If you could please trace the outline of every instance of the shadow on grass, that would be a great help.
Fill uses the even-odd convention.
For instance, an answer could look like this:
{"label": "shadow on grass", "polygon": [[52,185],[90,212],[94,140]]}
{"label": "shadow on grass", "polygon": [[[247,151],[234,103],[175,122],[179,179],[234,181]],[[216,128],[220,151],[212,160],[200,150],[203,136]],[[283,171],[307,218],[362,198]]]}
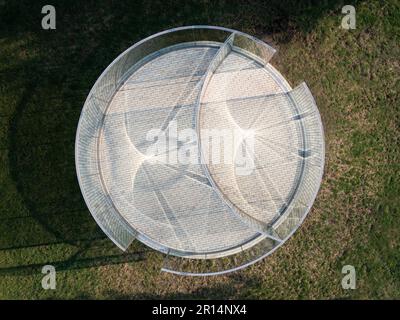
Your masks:
{"label": "shadow on grass", "polygon": [[[80,193],[76,178],[74,162],[74,133],[80,110],[67,109],[44,102],[42,107],[47,110],[35,111],[40,98],[43,87],[36,85],[35,77],[31,78],[25,89],[10,120],[9,135],[9,154],[10,172],[18,193],[30,212],[5,218],[0,220],[8,225],[9,232],[1,239],[0,250],[13,250],[62,244],[74,247],[73,253],[65,256],[65,261],[51,263],[51,256],[45,258],[59,270],[65,270],[128,262],[139,261],[145,258],[145,250],[139,247],[124,253],[117,249],[104,235],[97,226],[86,208]],[[44,264],[29,264],[0,268],[0,274],[23,274],[36,273]]]}
{"label": "shadow on grass", "polygon": [[[18,102],[16,109],[11,112],[8,133],[9,170],[18,194],[29,212],[17,211],[12,216],[0,211],[0,220],[8,230],[0,242],[0,250],[14,250],[25,248],[66,244],[75,248],[75,253],[65,257],[65,261],[58,263],[57,268],[68,269],[140,260],[144,258],[145,249],[139,245],[130,252],[124,254],[117,250],[99,229],[89,213],[82,198],[76,178],[74,160],[74,146],[75,132],[81,109],[87,94],[98,76],[117,55],[135,42],[158,31],[183,25],[199,24],[220,25],[258,34],[279,34],[279,41],[289,41],[294,32],[308,32],[314,27],[319,18],[328,12],[341,8],[342,4],[335,1],[250,1],[242,2],[215,1],[211,2],[189,1],[171,4],[164,1],[120,1],[116,4],[109,1],[52,1],[57,11],[57,31],[42,30],[40,24],[43,1],[16,1],[3,5],[0,15],[0,38],[12,42],[28,36],[35,40],[25,50],[37,52],[37,59],[27,62],[22,59],[20,54],[16,55],[15,66],[1,65],[2,80],[21,82],[23,91],[15,90],[14,97]],[[24,273],[37,272],[38,264],[0,268],[0,273]],[[207,288],[199,295],[207,297]],[[87,252],[95,252],[88,257]]]}

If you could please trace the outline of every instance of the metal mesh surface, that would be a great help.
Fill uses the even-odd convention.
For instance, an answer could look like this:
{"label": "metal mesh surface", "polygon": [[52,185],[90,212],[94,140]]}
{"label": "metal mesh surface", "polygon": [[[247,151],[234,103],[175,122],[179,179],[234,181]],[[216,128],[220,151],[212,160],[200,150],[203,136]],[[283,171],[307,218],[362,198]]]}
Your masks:
{"label": "metal mesh surface", "polygon": [[[324,148],[322,124],[313,98],[305,83],[292,90],[285,80],[268,62],[274,53],[273,49],[262,42],[242,33],[227,29],[211,27],[185,27],[161,33],[144,40],[127,50],[108,67],[93,87],[84,106],[78,127],[76,143],[76,160],[79,183],[86,202],[92,214],[105,233],[123,250],[136,238],[157,250],[168,253],[163,270],[183,274],[199,275],[224,273],[246,266],[257,261],[281,245],[301,223],[313,202],[319,187],[323,170]],[[221,150],[227,161],[215,164],[205,159],[212,153],[204,132],[214,131],[238,132],[238,138],[233,145],[234,152],[227,155]],[[184,148],[197,151],[195,155],[197,161],[187,162],[178,160],[180,153]],[[175,135],[185,130],[197,131],[197,139],[181,140]],[[238,157],[244,154],[251,155],[250,169],[239,164]],[[158,149],[157,143],[160,135],[167,137],[168,149]],[[254,143],[250,149],[247,137],[251,131],[254,135]]]}

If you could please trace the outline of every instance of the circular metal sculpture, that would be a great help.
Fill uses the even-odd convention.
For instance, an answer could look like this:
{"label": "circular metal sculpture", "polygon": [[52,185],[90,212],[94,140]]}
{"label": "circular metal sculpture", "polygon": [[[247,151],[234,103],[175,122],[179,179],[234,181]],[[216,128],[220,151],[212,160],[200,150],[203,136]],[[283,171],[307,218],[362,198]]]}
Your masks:
{"label": "circular metal sculpture", "polygon": [[162,270],[180,274],[201,275],[220,274],[240,269],[265,257],[282,244],[300,225],[311,207],[320,186],[324,163],[324,140],[321,119],[312,95],[304,83],[292,89],[282,76],[269,62],[275,50],[263,42],[241,32],[224,28],[205,26],[180,27],[162,32],[141,41],[124,52],[104,71],[91,90],[83,108],[76,135],[76,163],[78,180],[88,208],[101,228],[121,249],[125,250],[135,238],[149,246],[166,254]]}

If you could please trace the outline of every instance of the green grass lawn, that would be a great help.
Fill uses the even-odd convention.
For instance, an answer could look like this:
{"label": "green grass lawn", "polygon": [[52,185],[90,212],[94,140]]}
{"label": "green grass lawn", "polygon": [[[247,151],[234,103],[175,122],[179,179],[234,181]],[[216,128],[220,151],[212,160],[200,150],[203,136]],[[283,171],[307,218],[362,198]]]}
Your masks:
{"label": "green grass lawn", "polygon": [[[400,298],[400,180],[400,109],[399,105],[400,79],[400,2],[395,0],[346,2],[330,1],[305,1],[205,1],[134,1],[50,1],[57,9],[57,29],[52,31],[41,30],[41,8],[47,1],[0,1],[0,298],[48,299],[61,298],[253,298],[261,299],[298,298]],[[225,276],[202,278],[180,277],[160,272],[163,256],[135,241],[127,253],[123,253],[111,243],[99,229],[85,206],[76,178],[74,162],[74,143],[76,127],[85,98],[98,76],[119,53],[146,36],[173,27],[193,24],[206,24],[230,27],[258,36],[279,50],[271,62],[294,86],[304,80],[309,86],[320,109],[326,136],[326,166],[322,186],[312,210],[302,226],[286,244],[269,257],[247,269]],[[50,263],[57,268],[57,289],[45,291],[41,286],[41,267]],[[353,264],[357,273],[357,290],[345,290],[341,288],[342,265]],[[357,24],[355,30],[340,29],[343,4],[353,4],[356,9]]]}

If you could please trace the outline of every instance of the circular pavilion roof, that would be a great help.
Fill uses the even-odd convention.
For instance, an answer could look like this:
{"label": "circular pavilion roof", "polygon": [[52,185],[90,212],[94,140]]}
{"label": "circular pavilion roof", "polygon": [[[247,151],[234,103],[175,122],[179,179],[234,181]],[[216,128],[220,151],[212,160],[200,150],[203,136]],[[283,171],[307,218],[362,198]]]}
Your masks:
{"label": "circular pavilion roof", "polygon": [[90,92],[83,108],[77,131],[76,144],[76,163],[78,179],[88,208],[102,229],[124,251],[135,238],[155,249],[167,254],[163,270],[183,274],[199,275],[216,274],[232,271],[258,261],[281,245],[299,226],[312,205],[320,185],[324,162],[324,143],[322,123],[314,99],[304,82],[293,90],[282,76],[269,62],[275,50],[263,42],[241,32],[223,28],[204,26],[195,26],[167,30],[139,42],[124,52],[104,71]]}

